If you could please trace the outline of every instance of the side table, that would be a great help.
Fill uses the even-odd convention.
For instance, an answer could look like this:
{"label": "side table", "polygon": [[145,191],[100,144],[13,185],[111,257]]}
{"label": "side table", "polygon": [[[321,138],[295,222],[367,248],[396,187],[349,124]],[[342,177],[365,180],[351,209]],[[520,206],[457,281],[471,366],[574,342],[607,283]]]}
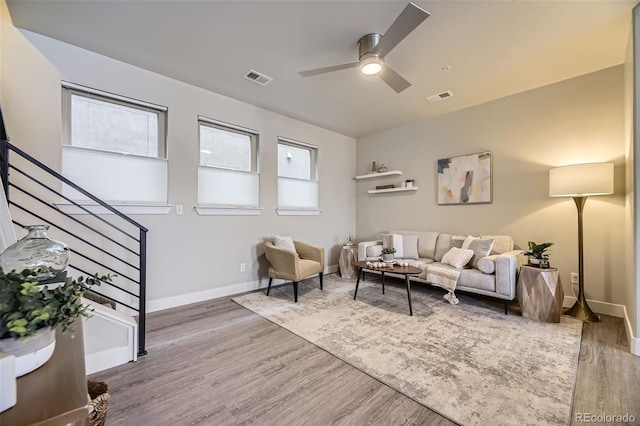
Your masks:
{"label": "side table", "polygon": [[521,266],[517,286],[517,296],[523,317],[542,322],[553,322],[558,323],[562,315],[562,311],[564,295],[561,283],[559,283],[558,272],[557,268],[540,268],[528,266]]}
{"label": "side table", "polygon": [[356,278],[357,272],[357,268],[354,263],[357,259],[357,246],[353,245],[344,245],[341,251],[339,260],[339,264],[340,274],[342,278],[348,279],[352,279]]}

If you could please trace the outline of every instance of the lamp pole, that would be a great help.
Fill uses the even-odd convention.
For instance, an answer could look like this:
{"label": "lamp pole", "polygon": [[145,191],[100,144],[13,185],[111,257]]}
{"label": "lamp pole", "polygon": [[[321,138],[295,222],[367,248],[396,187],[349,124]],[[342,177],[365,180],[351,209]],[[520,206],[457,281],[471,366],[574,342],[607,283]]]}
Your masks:
{"label": "lamp pole", "polygon": [[588,305],[584,292],[584,266],[583,243],[583,211],[587,198],[586,196],[574,196],[573,198],[577,208],[578,214],[578,275],[579,273],[578,279],[579,287],[577,299],[573,306],[563,313],[566,315],[590,322],[600,322],[600,317],[592,311]]}

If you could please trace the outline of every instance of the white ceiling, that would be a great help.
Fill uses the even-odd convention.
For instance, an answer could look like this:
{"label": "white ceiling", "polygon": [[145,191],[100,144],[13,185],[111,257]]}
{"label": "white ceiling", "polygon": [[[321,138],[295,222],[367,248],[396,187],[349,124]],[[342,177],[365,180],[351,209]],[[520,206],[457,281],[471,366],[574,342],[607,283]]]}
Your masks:
{"label": "white ceiling", "polygon": [[[638,1],[548,1],[415,1],[432,15],[397,46],[384,60],[413,84],[399,95],[377,77],[364,76],[355,68],[302,79],[297,71],[357,61],[357,40],[370,32],[384,33],[406,5],[407,1],[195,1],[7,0],[14,25],[237,99],[350,136],[357,137],[460,109],[623,63],[631,27],[631,10]],[[261,86],[242,77],[251,68],[274,78],[270,84]],[[450,89],[455,97],[436,103],[428,103],[424,97]],[[453,68],[448,74],[441,70],[447,64]]]}

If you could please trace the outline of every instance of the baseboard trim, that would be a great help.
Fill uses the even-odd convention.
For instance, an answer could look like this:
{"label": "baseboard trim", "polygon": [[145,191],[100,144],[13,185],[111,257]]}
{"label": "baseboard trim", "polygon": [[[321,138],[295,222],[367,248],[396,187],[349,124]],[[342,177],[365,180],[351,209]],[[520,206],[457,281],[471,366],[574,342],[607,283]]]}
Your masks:
{"label": "baseboard trim", "polygon": [[[154,312],[208,300],[266,288],[268,287],[268,278],[259,280],[235,284],[203,291],[184,294],[170,297],[147,301],[147,312]],[[325,269],[325,273],[336,273],[338,270],[338,265],[331,265]],[[285,283],[285,280],[278,279],[274,279],[272,285],[277,285]]]}
{"label": "baseboard trim", "polygon": [[[587,301],[592,310],[597,313],[616,317],[624,319],[625,329],[628,339],[630,350],[631,353],[637,356],[640,356],[640,339],[634,335],[630,319],[627,313],[626,306],[624,305],[598,301],[587,299]],[[575,303],[576,298],[572,296],[564,296],[563,306],[567,308],[571,307]]]}

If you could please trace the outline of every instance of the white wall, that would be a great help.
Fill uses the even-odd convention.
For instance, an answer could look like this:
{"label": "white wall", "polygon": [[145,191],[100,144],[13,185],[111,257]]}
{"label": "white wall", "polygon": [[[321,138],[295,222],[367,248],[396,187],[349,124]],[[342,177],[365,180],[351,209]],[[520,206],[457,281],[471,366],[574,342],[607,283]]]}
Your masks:
{"label": "white wall", "polygon": [[[622,65],[494,101],[471,108],[365,137],[357,140],[357,174],[371,170],[371,161],[384,162],[392,170],[398,169],[404,172],[401,178],[363,180],[357,182],[357,238],[378,238],[381,231],[396,229],[433,230],[466,234],[507,234],[513,237],[517,246],[526,248],[528,241],[554,242],[551,252],[551,265],[559,268],[565,294],[572,295],[569,273],[577,271],[577,212],[572,198],[549,198],[548,193],[548,170],[553,167],[580,162],[615,162],[615,195],[588,198],[585,208],[585,290],[588,298],[622,305],[628,302],[625,281],[625,177],[624,82]],[[438,159],[484,151],[493,151],[493,203],[481,205],[442,206],[437,205],[436,180]],[[398,183],[401,179],[414,178],[420,191],[370,195],[367,190],[386,182]]]}
{"label": "white wall", "polygon": [[[351,179],[355,172],[355,140],[351,138],[232,99],[42,36],[17,29],[11,24],[6,4],[2,1],[1,41],[0,98],[11,142],[56,170],[60,170],[61,146],[61,80],[67,81],[168,107],[169,204],[184,204],[185,214],[178,217],[174,210],[167,216],[134,216],[136,220],[148,228],[148,298],[150,310],[257,287],[259,279],[266,276],[266,261],[263,256],[262,241],[274,234],[285,234],[325,247],[328,265],[337,265],[339,246],[355,228],[355,184]],[[198,216],[193,210],[197,196],[198,132],[197,115],[202,115],[260,131],[260,203],[264,210],[260,217]],[[277,136],[283,136],[317,145],[319,149],[319,207],[323,210],[319,216],[283,217],[276,215],[277,199]],[[247,263],[247,272],[239,272],[240,262]]]}

